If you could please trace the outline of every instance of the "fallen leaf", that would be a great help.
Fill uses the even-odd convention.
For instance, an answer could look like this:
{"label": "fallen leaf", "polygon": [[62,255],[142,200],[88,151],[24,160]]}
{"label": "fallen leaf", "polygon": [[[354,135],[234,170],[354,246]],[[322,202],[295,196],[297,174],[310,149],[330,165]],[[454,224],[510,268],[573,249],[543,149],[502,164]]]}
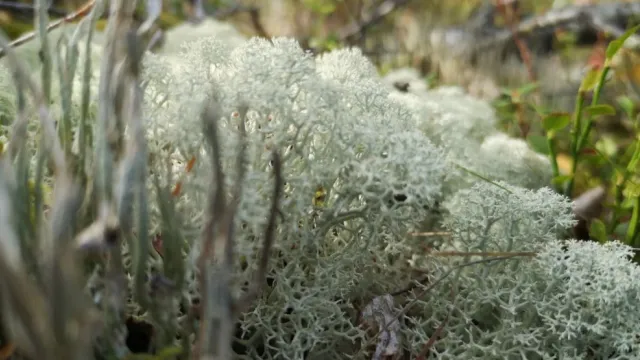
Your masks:
{"label": "fallen leaf", "polygon": [[374,298],[365,308],[362,313],[363,318],[368,325],[373,326],[377,325],[380,333],[375,353],[371,360],[382,360],[384,357],[397,355],[401,348],[400,344],[401,340],[400,333],[400,324],[394,312],[394,301],[391,295],[388,294]]}

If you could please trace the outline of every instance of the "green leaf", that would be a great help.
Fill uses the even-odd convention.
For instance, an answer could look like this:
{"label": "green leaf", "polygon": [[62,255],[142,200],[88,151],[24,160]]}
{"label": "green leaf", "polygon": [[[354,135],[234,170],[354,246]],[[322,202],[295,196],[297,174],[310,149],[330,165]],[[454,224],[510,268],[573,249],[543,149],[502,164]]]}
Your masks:
{"label": "green leaf", "polygon": [[629,37],[635,33],[640,29],[640,25],[639,25],[627,30],[624,34],[615,40],[610,42],[606,50],[606,58],[610,61],[620,49],[624,44],[624,43]]}
{"label": "green leaf", "polygon": [[327,36],[324,42],[328,44],[328,48],[329,50],[333,50],[339,47],[340,45],[340,39],[338,35],[334,32],[330,32]]}
{"label": "green leaf", "polygon": [[311,11],[320,15],[326,15],[330,14],[335,11],[336,7],[336,3],[334,1],[318,0],[304,0],[303,2]]}
{"label": "green leaf", "polygon": [[544,155],[548,155],[550,150],[548,145],[548,141],[546,137],[545,136],[535,135],[532,135],[528,136],[527,141],[532,149],[537,152]]}
{"label": "green leaf", "polygon": [[616,99],[619,105],[623,110],[628,118],[632,119],[635,106],[633,100],[632,100],[627,96],[622,96]]}
{"label": "green leaf", "polygon": [[608,239],[606,228],[606,226],[602,220],[598,219],[593,219],[591,222],[589,229],[589,234],[596,240],[602,243],[605,243]]}
{"label": "green leaf", "polygon": [[518,91],[520,95],[525,95],[530,93],[537,89],[539,87],[538,83],[534,82],[530,83],[528,83],[520,87],[517,91]]}
{"label": "green leaf", "polygon": [[599,154],[611,162],[611,157],[615,155],[618,151],[618,144],[615,139],[611,136],[604,136],[595,143],[595,148]]}
{"label": "green leaf", "polygon": [[556,112],[548,115],[543,119],[543,127],[547,132],[552,131],[558,131],[563,129],[569,124],[570,120],[570,116],[568,113],[560,112]]}
{"label": "green leaf", "polygon": [[561,32],[559,32],[556,36],[558,42],[563,45],[575,45],[577,41],[577,35],[571,32],[565,31]]}
{"label": "green leaf", "polygon": [[543,117],[549,114],[551,112],[550,111],[541,105],[531,103],[526,104],[540,116]]}
{"label": "green leaf", "polygon": [[605,104],[595,104],[597,105],[592,105],[588,106],[584,109],[586,113],[587,113],[593,116],[610,115],[614,115],[616,114],[616,110],[612,106]]}
{"label": "green leaf", "polygon": [[620,208],[626,210],[630,210],[634,207],[635,201],[635,199],[630,197],[624,197],[624,198],[620,205]]}
{"label": "green leaf", "polygon": [[312,37],[309,42],[310,46],[314,48],[321,49],[324,51],[330,51],[335,49],[339,47],[339,43],[335,34],[331,33],[324,38],[318,37]]}
{"label": "green leaf", "polygon": [[621,157],[621,159],[628,159],[630,160],[634,155],[636,151],[637,146],[640,145],[640,143],[639,141],[635,141],[629,145],[625,150]]}
{"label": "green leaf", "polygon": [[626,184],[625,188],[623,191],[623,195],[628,198],[635,198],[640,197],[640,182],[629,180]]}
{"label": "green leaf", "polygon": [[509,107],[513,105],[513,102],[509,99],[502,98],[497,100],[495,100],[493,105],[497,108],[504,108]]}
{"label": "green leaf", "polygon": [[601,75],[602,70],[596,69],[591,69],[585,76],[583,79],[579,89],[580,92],[585,92],[593,90],[597,84]]}
{"label": "green leaf", "polygon": [[640,162],[640,152],[638,148],[640,145],[640,141],[636,141],[628,147],[628,153],[625,153],[625,158],[629,158],[628,164],[626,166],[627,172],[635,174],[640,175],[640,169],[638,166],[638,162]]}
{"label": "green leaf", "polygon": [[505,96],[511,98],[512,94],[513,91],[510,89],[506,87],[502,87],[504,88],[500,88],[500,93]]}
{"label": "green leaf", "polygon": [[157,356],[162,359],[169,360],[167,359],[172,359],[178,356],[182,353],[182,348],[179,346],[170,346],[165,348],[158,352]]}
{"label": "green leaf", "polygon": [[560,188],[562,188],[572,177],[572,175],[560,175],[558,176],[557,176],[552,179],[552,183],[555,187]]}
{"label": "green leaf", "polygon": [[617,225],[616,226],[614,230],[614,235],[615,235],[620,238],[624,238],[627,232],[629,226],[629,222],[623,222],[625,223],[620,223]]}

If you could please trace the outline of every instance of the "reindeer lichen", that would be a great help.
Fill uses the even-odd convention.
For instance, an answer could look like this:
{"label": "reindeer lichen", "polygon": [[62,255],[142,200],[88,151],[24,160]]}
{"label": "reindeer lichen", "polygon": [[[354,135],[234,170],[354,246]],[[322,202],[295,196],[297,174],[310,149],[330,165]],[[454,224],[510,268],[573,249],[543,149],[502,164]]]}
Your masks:
{"label": "reindeer lichen", "polygon": [[[429,89],[417,86],[399,90],[380,77],[369,60],[358,49],[340,49],[315,57],[290,38],[240,39],[223,25],[219,34],[200,33],[188,41],[168,37],[171,47],[155,54],[144,50],[142,38],[129,21],[136,2],[111,1],[108,31],[90,39],[87,31],[102,12],[102,1],[80,25],[49,33],[50,59],[57,76],[41,76],[38,41],[13,50],[1,36],[7,57],[0,66],[0,106],[2,151],[0,157],[0,277],[3,333],[30,359],[123,359],[132,352],[180,351],[185,357],[224,359],[366,359],[376,351],[415,357],[428,349],[431,358],[549,359],[554,358],[630,359],[639,351],[637,337],[638,267],[628,259],[632,249],[617,243],[604,245],[564,240],[566,231],[574,224],[571,201],[546,187],[550,179],[549,161],[529,149],[526,143],[498,132],[492,107],[452,87]],[[139,327],[152,327],[154,336],[139,349],[130,344]],[[369,320],[396,317],[392,327],[372,326]],[[42,192],[51,183],[51,202]],[[49,100],[41,88],[51,88]]]}

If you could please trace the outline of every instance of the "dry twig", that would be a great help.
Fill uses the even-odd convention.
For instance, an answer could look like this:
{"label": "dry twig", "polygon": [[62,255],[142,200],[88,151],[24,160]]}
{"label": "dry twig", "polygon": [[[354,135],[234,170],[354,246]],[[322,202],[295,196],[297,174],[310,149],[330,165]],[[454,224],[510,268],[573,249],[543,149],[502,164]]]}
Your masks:
{"label": "dry twig", "polygon": [[370,27],[380,22],[388,15],[399,8],[408,4],[411,0],[385,0],[380,4],[371,12],[365,15],[360,22],[351,25],[340,31],[340,39],[345,42],[354,43],[362,39]]}
{"label": "dry twig", "polygon": [[[47,33],[59,27],[64,23],[72,22],[87,15],[95,4],[96,0],[90,0],[82,6],[77,10],[61,19],[50,23],[47,27]],[[34,39],[37,33],[35,30],[31,32],[27,33],[12,41],[9,46],[13,48],[23,44],[29,41]],[[0,51],[0,58],[6,55],[6,51],[4,49]]]}
{"label": "dry twig", "polygon": [[[26,4],[14,1],[0,1],[0,10],[5,10],[11,12],[25,13],[34,14],[37,10],[35,5],[30,4]],[[59,9],[52,7],[48,7],[47,11],[50,15],[57,16],[67,16],[67,12],[65,10]]]}
{"label": "dry twig", "polygon": [[[626,31],[618,26],[618,22],[622,19],[630,19],[640,14],[640,2],[622,2],[580,6],[569,6],[549,11],[542,15],[524,19],[515,27],[497,31],[483,39],[477,39],[473,48],[472,52],[481,52],[500,44],[504,44],[517,36],[525,36],[536,31],[543,31],[563,26],[570,26],[577,29],[592,28],[618,36]],[[628,40],[632,47],[640,46],[640,36],[634,35]]]}

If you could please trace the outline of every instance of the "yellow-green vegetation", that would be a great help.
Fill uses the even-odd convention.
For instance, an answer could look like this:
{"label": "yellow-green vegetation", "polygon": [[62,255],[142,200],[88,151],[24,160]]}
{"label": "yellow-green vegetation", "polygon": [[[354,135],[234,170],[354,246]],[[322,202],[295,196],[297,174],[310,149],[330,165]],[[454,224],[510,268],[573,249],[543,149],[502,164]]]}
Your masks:
{"label": "yellow-green vegetation", "polygon": [[531,145],[540,152],[549,156],[554,172],[553,184],[559,192],[574,197],[594,187],[603,186],[607,189],[605,198],[593,206],[605,206],[598,218],[590,222],[590,234],[593,239],[603,242],[618,239],[634,247],[640,247],[639,218],[637,180],[640,170],[640,131],[639,110],[640,100],[632,85],[620,92],[621,77],[626,77],[626,83],[637,81],[632,78],[639,64],[635,63],[626,68],[619,63],[628,59],[630,50],[623,48],[625,40],[640,29],[638,25],[628,30],[625,35],[613,41],[607,46],[602,63],[587,70],[576,95],[575,108],[572,112],[559,111],[534,101],[532,95],[536,89],[535,84],[526,85],[519,89],[505,90],[505,96],[495,104],[501,112],[506,125],[516,125],[524,123],[529,127],[530,133],[527,137]]}

